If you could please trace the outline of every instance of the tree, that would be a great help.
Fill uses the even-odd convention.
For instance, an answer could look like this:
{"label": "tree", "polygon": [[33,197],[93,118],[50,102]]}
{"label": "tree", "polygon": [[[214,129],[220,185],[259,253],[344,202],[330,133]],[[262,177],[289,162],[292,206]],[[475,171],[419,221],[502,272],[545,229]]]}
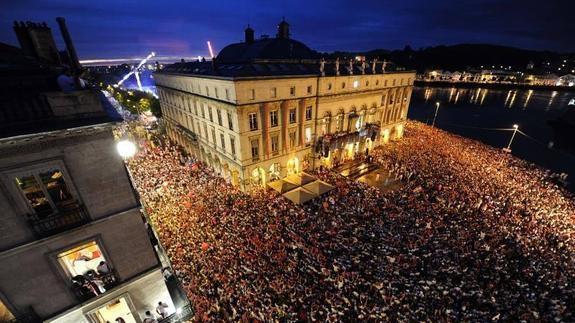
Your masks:
{"label": "tree", "polygon": [[162,114],[159,100],[155,98],[153,98],[151,99],[150,110],[153,115],[159,118],[162,117]]}
{"label": "tree", "polygon": [[148,111],[149,111],[151,104],[149,99],[145,98],[141,98],[139,102],[139,111],[143,112]]}

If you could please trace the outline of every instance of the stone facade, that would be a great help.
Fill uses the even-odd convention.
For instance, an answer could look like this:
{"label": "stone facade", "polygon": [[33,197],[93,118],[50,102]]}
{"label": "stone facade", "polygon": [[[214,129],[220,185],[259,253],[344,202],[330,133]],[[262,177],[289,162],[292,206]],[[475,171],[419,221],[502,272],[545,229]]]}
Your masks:
{"label": "stone facade", "polygon": [[256,185],[265,185],[269,181],[321,165],[332,166],[335,160],[343,161],[385,142],[402,136],[415,76],[415,72],[394,72],[333,76],[306,75],[288,76],[222,77],[161,72],[154,75],[169,137],[181,145],[188,151],[208,164],[234,184],[247,188]]}
{"label": "stone facade", "polygon": [[[88,319],[90,312],[122,297],[129,300],[134,321],[140,322],[146,310],[153,310],[158,301],[166,302],[172,314],[175,310],[161,272],[161,264],[146,230],[138,199],[131,185],[128,174],[116,150],[112,130],[112,123],[0,139],[0,206],[2,210],[0,232],[0,303],[21,322],[44,320],[51,322],[100,322]],[[20,178],[56,169],[68,188],[66,194],[71,194],[78,206],[73,208],[72,213],[83,217],[66,218],[58,213],[41,218],[44,227],[38,227],[32,219],[36,210],[30,204],[27,194],[19,185]],[[87,243],[95,243],[111,269],[115,283],[99,295],[86,299],[78,296],[72,282],[74,275],[61,263],[61,254],[82,246]],[[44,231],[46,225],[52,226],[57,231]],[[51,200],[58,198],[50,195]]]}

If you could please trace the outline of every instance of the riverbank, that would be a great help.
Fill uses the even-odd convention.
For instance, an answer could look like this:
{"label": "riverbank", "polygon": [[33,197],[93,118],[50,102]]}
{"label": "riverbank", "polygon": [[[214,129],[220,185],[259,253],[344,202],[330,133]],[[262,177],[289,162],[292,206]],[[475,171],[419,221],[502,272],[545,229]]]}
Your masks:
{"label": "riverbank", "polygon": [[531,90],[552,91],[575,92],[575,87],[561,86],[550,86],[536,85],[524,84],[502,83],[489,83],[467,82],[436,81],[430,81],[416,80],[413,84],[417,86],[428,87],[439,87],[443,88],[447,87],[452,88],[472,88],[470,89],[479,88],[491,89],[506,90]]}

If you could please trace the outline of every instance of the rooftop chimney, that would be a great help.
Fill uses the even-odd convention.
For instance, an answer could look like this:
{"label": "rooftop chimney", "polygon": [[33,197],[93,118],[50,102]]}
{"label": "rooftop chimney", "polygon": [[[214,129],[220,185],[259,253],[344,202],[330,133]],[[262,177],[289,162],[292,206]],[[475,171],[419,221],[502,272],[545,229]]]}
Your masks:
{"label": "rooftop chimney", "polygon": [[63,17],[56,18],[60,28],[61,33],[66,45],[66,49],[70,60],[70,67],[73,71],[78,72],[81,68],[77,54],[75,49],[70,35],[66,25],[65,20]]}
{"label": "rooftop chimney", "polygon": [[248,25],[248,26],[245,30],[245,42],[249,44],[253,43],[255,38],[254,35],[254,30]]}
{"label": "rooftop chimney", "polygon": [[285,20],[283,17],[282,20],[278,26],[278,31],[277,38],[284,39],[288,39],[290,35],[289,30],[289,25]]}

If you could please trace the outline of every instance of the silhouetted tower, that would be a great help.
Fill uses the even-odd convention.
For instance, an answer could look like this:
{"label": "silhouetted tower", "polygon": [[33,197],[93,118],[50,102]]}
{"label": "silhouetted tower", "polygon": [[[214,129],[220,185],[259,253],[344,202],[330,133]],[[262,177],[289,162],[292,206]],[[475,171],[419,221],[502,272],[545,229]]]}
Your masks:
{"label": "silhouetted tower", "polygon": [[50,28],[46,24],[45,22],[41,23],[25,22],[27,23],[14,21],[14,25],[13,27],[21,47],[24,53],[24,55],[36,58],[37,59],[52,64],[60,64],[60,57]]}
{"label": "silhouetted tower", "polygon": [[254,33],[254,29],[251,28],[249,24],[248,23],[248,27],[245,30],[245,42],[249,44],[253,43],[255,39]]}
{"label": "silhouetted tower", "polygon": [[290,35],[289,30],[289,24],[284,20],[286,19],[282,18],[282,21],[279,23],[278,28],[277,38],[284,39],[288,39]]}

